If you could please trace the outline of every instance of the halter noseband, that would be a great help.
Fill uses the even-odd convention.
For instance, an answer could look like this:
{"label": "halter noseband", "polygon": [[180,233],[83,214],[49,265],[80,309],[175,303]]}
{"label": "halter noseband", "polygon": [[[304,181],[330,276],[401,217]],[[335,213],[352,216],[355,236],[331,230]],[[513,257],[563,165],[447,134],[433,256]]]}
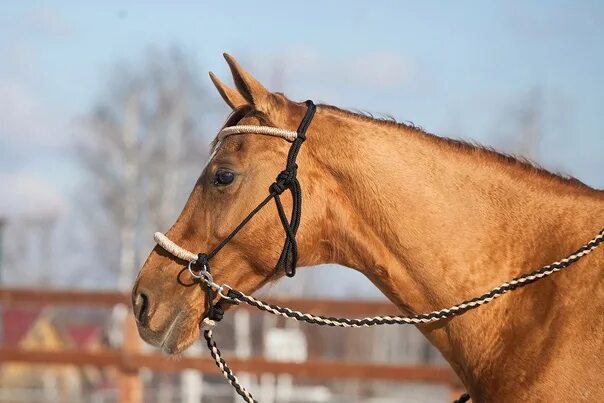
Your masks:
{"label": "halter noseband", "polygon": [[[154,237],[157,243],[175,256],[190,262],[188,268],[192,275],[196,278],[212,281],[209,261],[273,198],[285,233],[285,239],[282,251],[276,265],[276,270],[283,269],[287,277],[294,277],[298,258],[298,248],[296,238],[297,231],[299,227],[301,216],[302,196],[301,189],[297,176],[297,168],[296,159],[302,144],[306,138],[306,132],[312,120],[316,110],[316,106],[310,99],[305,102],[307,110],[296,132],[273,127],[248,125],[225,127],[218,135],[219,141],[232,134],[255,133],[282,137],[292,142],[287,158],[285,169],[279,173],[275,181],[269,188],[269,195],[252,210],[231,233],[209,252],[196,255],[184,250],[160,233],[156,233]],[[281,194],[288,189],[292,196],[292,209],[289,219],[286,214],[281,199]]]}

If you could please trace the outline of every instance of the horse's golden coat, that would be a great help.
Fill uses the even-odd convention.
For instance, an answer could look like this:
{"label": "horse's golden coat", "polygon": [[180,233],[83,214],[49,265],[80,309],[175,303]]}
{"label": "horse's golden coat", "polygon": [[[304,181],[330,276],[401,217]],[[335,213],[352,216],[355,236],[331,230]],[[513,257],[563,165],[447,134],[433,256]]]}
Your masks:
{"label": "horse's golden coat", "polygon": [[[426,312],[462,302],[520,274],[565,257],[594,236],[604,226],[604,192],[552,174],[494,152],[437,137],[410,126],[363,117],[320,104],[298,158],[298,175],[304,193],[303,214],[298,236],[301,266],[335,262],[361,271],[405,314]],[[462,316],[418,328],[444,355],[477,402],[572,401],[604,401],[604,250],[597,250],[570,268]],[[281,139],[245,134],[230,136],[216,146],[215,155],[201,175],[180,217],[166,235],[185,249],[207,252],[228,234],[268,192],[268,187],[284,165],[289,144]],[[140,314],[142,293],[147,296],[145,320],[138,325],[143,339],[171,353],[183,351],[199,337],[199,324],[204,314],[204,294],[192,281],[182,261],[177,261],[157,246],[142,268],[133,291],[134,312]],[[274,272],[284,236],[273,203],[268,205],[211,261],[215,280],[250,293],[283,274]],[[237,89],[228,87],[212,75],[212,79],[226,103],[240,112],[238,124],[268,125],[295,130],[307,107],[270,92],[226,54]],[[233,185],[216,188],[211,179],[218,168],[229,168],[238,174]],[[289,204],[289,195],[284,193],[284,203]]]}

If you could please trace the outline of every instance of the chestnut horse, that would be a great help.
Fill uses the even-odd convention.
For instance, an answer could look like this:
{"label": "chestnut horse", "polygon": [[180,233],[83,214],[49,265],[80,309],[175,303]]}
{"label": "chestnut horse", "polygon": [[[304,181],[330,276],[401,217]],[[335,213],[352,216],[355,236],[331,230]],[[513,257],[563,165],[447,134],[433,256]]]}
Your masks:
{"label": "chestnut horse", "polygon": [[[569,255],[604,226],[604,192],[486,149],[435,136],[411,126],[354,114],[329,105],[319,105],[298,158],[298,177],[305,197],[298,237],[300,267],[334,262],[362,272],[406,315],[427,312],[463,301],[514,277]],[[554,275],[461,316],[417,327],[440,350],[477,402],[574,401],[604,401],[604,250],[596,250],[565,272]],[[167,233],[170,239],[190,251],[210,251],[265,197],[270,184],[283,167],[290,143],[275,137],[241,133],[214,143],[212,158],[200,176],[178,220]],[[141,338],[171,354],[182,352],[198,338],[200,322],[206,314],[203,290],[192,283],[183,263],[157,246],[144,264],[133,290],[133,304]],[[283,247],[283,230],[274,204],[269,204],[218,254],[212,262],[214,278],[249,294],[284,274],[273,269]],[[209,74],[223,99],[234,110],[227,125],[266,125],[294,131],[306,111],[306,105],[288,100],[283,94],[269,92],[230,56],[225,54],[237,88],[231,88]],[[286,210],[292,205],[290,196],[283,194]]]}

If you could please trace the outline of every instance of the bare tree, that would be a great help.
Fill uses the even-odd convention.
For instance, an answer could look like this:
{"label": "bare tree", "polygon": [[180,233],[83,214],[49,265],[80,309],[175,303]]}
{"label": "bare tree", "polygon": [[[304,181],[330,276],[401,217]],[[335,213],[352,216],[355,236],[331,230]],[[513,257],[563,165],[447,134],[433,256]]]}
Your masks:
{"label": "bare tree", "polygon": [[211,109],[206,101],[206,89],[199,84],[198,75],[200,69],[177,48],[164,51],[150,51],[140,68],[118,67],[108,86],[108,93],[93,109],[84,122],[86,135],[79,147],[80,158],[90,177],[82,190],[83,200],[91,213],[87,218],[96,238],[97,250],[105,265],[117,268],[117,287],[123,290],[129,289],[143,257],[151,247],[151,233],[155,230],[165,230],[175,218],[203,162],[206,158],[201,117]]}

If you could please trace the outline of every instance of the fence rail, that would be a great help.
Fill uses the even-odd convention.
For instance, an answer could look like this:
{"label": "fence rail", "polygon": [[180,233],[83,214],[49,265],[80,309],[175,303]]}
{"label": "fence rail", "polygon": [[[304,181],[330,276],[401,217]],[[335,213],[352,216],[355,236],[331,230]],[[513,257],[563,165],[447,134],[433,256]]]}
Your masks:
{"label": "fence rail", "polygon": [[[318,360],[310,360],[300,363],[275,362],[256,357],[243,360],[229,357],[229,364],[237,371],[258,375],[266,373],[281,374],[288,374],[301,378],[313,380],[336,379],[400,380],[454,385],[456,379],[450,369],[439,366],[404,366]],[[113,366],[128,371],[135,371],[140,368],[171,372],[177,372],[187,369],[193,369],[205,373],[217,373],[214,361],[210,359],[186,357],[175,359],[157,354],[130,354],[112,350],[90,352],[74,350],[49,351],[7,347],[9,348],[0,348],[0,356],[4,362],[24,362],[34,364],[46,364],[102,367]]]}
{"label": "fence rail", "polygon": [[[39,289],[5,288],[0,288],[0,304],[11,306],[17,305],[21,306],[25,305],[36,306],[61,305],[113,306],[119,304],[124,304],[130,307],[130,294],[114,291],[57,290]],[[401,313],[391,303],[384,301],[353,301],[322,299],[276,298],[270,297],[270,302],[279,305],[284,305],[296,310],[312,312],[317,314],[326,315],[366,316],[371,315],[396,315]],[[243,304],[236,309],[254,309]]]}
{"label": "fence rail", "polygon": [[[124,324],[124,343],[121,350],[102,349],[97,351],[86,351],[71,349],[56,351],[36,350],[14,347],[0,346],[0,363],[17,362],[38,365],[64,365],[106,367],[116,367],[120,372],[120,401],[127,403],[143,401],[142,386],[138,371],[142,368],[171,372],[192,369],[205,373],[219,374],[214,362],[208,358],[186,357],[175,359],[156,353],[142,353],[134,319],[130,313]],[[301,363],[276,362],[257,357],[242,359],[228,357],[229,363],[235,371],[259,375],[267,373],[286,374],[310,380],[347,379],[380,380],[421,382],[445,385],[454,390],[459,389],[460,383],[449,367],[420,365],[409,366],[378,364],[362,362],[346,362],[311,359]],[[110,307],[121,304],[131,307],[129,294],[114,291],[106,292],[94,291],[0,288],[0,305],[5,306],[33,307],[66,305]],[[361,316],[397,314],[396,308],[388,302],[374,301],[348,301],[317,299],[286,299],[270,298],[270,302],[321,315]],[[237,309],[249,309],[243,305]]]}

